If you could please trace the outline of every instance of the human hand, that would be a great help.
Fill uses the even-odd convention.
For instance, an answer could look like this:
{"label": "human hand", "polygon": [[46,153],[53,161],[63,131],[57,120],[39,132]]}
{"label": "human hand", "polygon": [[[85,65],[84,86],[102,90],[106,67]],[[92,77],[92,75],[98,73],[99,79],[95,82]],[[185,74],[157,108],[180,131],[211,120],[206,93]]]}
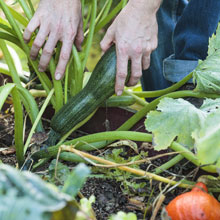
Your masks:
{"label": "human hand", "polygon": [[117,64],[117,70],[115,87],[115,91],[117,95],[121,95],[124,87],[127,74],[128,60],[131,59],[131,75],[127,86],[132,86],[138,83],[139,80],[142,75],[142,69],[147,69],[150,64],[150,55],[153,50],[156,49],[158,41],[157,38],[158,29],[156,17],[156,13],[160,5],[161,0],[130,0],[123,10],[119,14],[109,28],[106,34],[101,42],[101,47],[104,52],[114,43],[116,44]]}
{"label": "human hand", "polygon": [[41,48],[43,47],[42,53],[39,64],[39,71],[41,72],[45,71],[53,54],[54,49],[58,41],[62,41],[62,46],[58,63],[55,73],[55,79],[60,80],[64,74],[66,66],[68,62],[70,56],[73,43],[74,43],[79,51],[83,40],[83,26],[81,12],[81,4],[80,0],[41,0],[37,10],[24,32],[23,37],[26,43],[30,41],[31,35],[39,26],[39,30],[31,48],[30,55],[31,59],[35,60],[36,59]]}

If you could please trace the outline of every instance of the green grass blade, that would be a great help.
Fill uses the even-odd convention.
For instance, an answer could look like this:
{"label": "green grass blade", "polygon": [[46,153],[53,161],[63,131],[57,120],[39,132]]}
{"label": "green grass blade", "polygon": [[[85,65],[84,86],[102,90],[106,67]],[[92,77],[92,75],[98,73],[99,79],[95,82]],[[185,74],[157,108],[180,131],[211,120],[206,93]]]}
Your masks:
{"label": "green grass blade", "polygon": [[0,47],[4,55],[5,60],[9,68],[10,74],[14,83],[17,85],[21,85],[21,82],[16,69],[12,58],[10,53],[5,42],[5,41],[0,39]]}
{"label": "green grass blade", "polygon": [[10,42],[16,45],[21,49],[23,50],[22,46],[19,40],[19,39],[12,35],[5,32],[0,31],[0,39],[9,41]]}
{"label": "green grass blade", "polygon": [[14,18],[16,20],[22,25],[25,27],[28,25],[29,21],[23,16],[18,12],[11,7],[9,6],[7,6]]}
{"label": "green grass blade", "polygon": [[2,108],[3,104],[4,104],[6,99],[11,92],[12,90],[15,86],[15,84],[13,83],[8,83],[5,85],[0,87],[0,98],[1,96],[0,103],[0,111]]}
{"label": "green grass blade", "polygon": [[[38,106],[34,98],[27,89],[26,89],[21,86],[17,86],[17,88],[23,99],[22,99],[24,102],[25,108],[27,112],[28,113],[32,123],[33,125],[37,119],[39,112]],[[39,123],[38,123],[36,128],[36,132],[44,132],[44,131],[41,119],[40,121],[39,119]]]}
{"label": "green grass blade", "polygon": [[26,2],[24,1],[26,0],[18,0],[19,3],[23,10],[25,14],[29,21],[30,19],[31,21],[31,19],[33,15]]}
{"label": "green grass blade", "polygon": [[21,167],[24,161],[24,152],[23,133],[23,110],[21,102],[20,96],[16,88],[14,88],[11,93],[12,94],[14,110],[14,124],[15,122],[14,130],[15,146],[16,152],[16,156],[19,166],[20,167]]}
{"label": "green grass blade", "polygon": [[90,49],[92,45],[92,42],[94,34],[95,28],[95,24],[97,8],[97,0],[93,0],[92,5],[92,11],[90,23],[90,27],[87,39],[86,40],[85,51],[85,55],[82,65],[82,69],[84,70],[86,66],[87,61],[89,54]]}
{"label": "green grass blade", "polygon": [[48,95],[43,105],[42,106],[40,111],[33,125],[29,134],[26,142],[24,148],[24,152],[25,154],[30,143],[31,138],[33,134],[35,131],[37,125],[43,114],[45,110],[53,95],[54,91],[54,89],[52,89]]}
{"label": "green grass blade", "polygon": [[95,33],[96,33],[101,29],[113,19],[122,8],[123,6],[123,1],[120,1],[120,2],[109,14],[105,19],[101,20],[101,22],[97,24],[96,28],[95,29]]}

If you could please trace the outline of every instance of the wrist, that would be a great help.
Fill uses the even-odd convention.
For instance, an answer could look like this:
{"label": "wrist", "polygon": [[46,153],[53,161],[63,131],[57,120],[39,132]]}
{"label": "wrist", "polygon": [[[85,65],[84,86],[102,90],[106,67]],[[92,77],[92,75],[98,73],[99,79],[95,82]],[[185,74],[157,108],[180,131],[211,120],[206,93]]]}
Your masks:
{"label": "wrist", "polygon": [[130,4],[134,7],[139,8],[146,9],[146,8],[151,10],[156,11],[158,10],[163,0],[129,0],[129,4]]}

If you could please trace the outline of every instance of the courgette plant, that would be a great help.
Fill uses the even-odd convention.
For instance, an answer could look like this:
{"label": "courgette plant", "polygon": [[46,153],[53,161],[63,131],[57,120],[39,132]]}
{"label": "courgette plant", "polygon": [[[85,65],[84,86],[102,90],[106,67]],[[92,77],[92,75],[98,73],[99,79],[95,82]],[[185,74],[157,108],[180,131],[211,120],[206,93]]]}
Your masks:
{"label": "courgette plant", "polygon": [[[185,157],[194,164],[209,172],[217,173],[220,167],[220,159],[219,118],[219,107],[220,87],[219,69],[220,45],[220,29],[218,28],[215,35],[210,39],[208,55],[205,61],[199,61],[198,67],[191,73],[179,82],[166,89],[158,91],[138,92],[132,92],[126,89],[124,94],[132,96],[142,106],[138,111],[115,131],[107,132],[84,136],[70,141],[65,141],[66,134],[57,145],[49,147],[46,151],[42,150],[37,152],[31,156],[34,161],[45,158],[56,157],[59,149],[70,153],[65,154],[61,153],[60,157],[64,159],[73,161],[78,157],[83,154],[85,158],[89,158],[105,164],[118,166],[116,163],[110,163],[104,160],[79,151],[79,150],[88,151],[101,148],[114,141],[120,139],[128,139],[138,141],[143,141],[152,142],[158,150],[167,148],[168,147],[180,154],[175,158],[157,169],[154,174],[143,171],[122,166],[118,167],[134,174],[143,176],[171,184],[176,185],[177,183],[166,178],[158,176],[157,174],[175,164]],[[85,9],[88,9],[87,14],[84,18],[85,39],[82,52],[78,53],[75,47],[72,48],[72,55],[66,71],[65,78],[63,81],[54,81],[54,73],[57,57],[59,53],[59,45],[57,48],[56,54],[50,63],[49,70],[52,80],[48,77],[46,73],[39,73],[37,68],[38,62],[30,60],[28,56],[33,39],[27,46],[24,42],[22,36],[22,30],[31,18],[34,11],[30,1],[19,0],[18,2],[24,11],[26,17],[22,16],[15,11],[2,0],[0,0],[0,5],[7,19],[8,20],[1,19],[0,28],[0,46],[6,58],[5,57],[9,69],[2,72],[10,75],[13,80],[13,84],[2,87],[0,91],[4,91],[6,97],[12,91],[19,91],[16,97],[20,97],[21,102],[14,104],[18,110],[17,117],[22,118],[21,103],[23,103],[33,122],[38,118],[35,127],[39,121],[36,131],[42,130],[40,119],[43,109],[39,114],[36,102],[32,97],[31,108],[25,101],[24,95],[20,92],[21,90],[30,96],[30,92],[26,89],[22,88],[18,74],[6,46],[5,41],[9,41],[22,49],[26,54],[28,58],[29,64],[36,73],[41,85],[48,96],[43,107],[50,101],[56,112],[66,103],[69,97],[77,94],[83,88],[83,73],[85,69],[93,39],[94,34],[111,21],[112,19],[127,2],[122,0],[114,9],[110,10],[112,4],[111,0],[106,1],[103,8],[97,14],[97,1],[93,0],[89,2],[82,0],[82,14],[85,14]],[[147,114],[146,129],[153,134],[126,131],[133,127],[138,121],[146,116]],[[185,97],[208,98],[213,100],[206,100],[201,108],[197,109],[187,102],[179,98]],[[28,146],[28,141],[23,149],[23,143],[17,140],[16,143],[19,156],[19,164],[23,164],[24,154]],[[183,85],[193,78],[197,85],[195,90],[191,91],[176,91]],[[154,101],[148,103],[139,98],[155,97]],[[190,188],[190,185],[180,183],[179,186]],[[177,122],[181,114],[183,118],[182,122]],[[6,86],[12,88],[8,93]],[[22,139],[21,131],[18,135]],[[190,129],[185,128],[190,124]],[[212,154],[208,151],[212,148]],[[156,109],[157,107],[157,111],[149,112]],[[168,120],[163,124],[164,119]],[[171,103],[174,107],[170,108]],[[17,123],[21,122],[17,119]],[[209,155],[207,158],[207,151]]]}

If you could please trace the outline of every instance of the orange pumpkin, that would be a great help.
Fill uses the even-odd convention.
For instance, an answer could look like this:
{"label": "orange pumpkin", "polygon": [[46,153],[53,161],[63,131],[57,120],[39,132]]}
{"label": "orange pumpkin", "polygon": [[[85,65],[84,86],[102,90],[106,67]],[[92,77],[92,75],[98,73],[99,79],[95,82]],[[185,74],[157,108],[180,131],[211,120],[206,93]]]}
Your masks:
{"label": "orange pumpkin", "polygon": [[171,220],[220,220],[220,204],[214,197],[207,193],[208,191],[206,186],[204,183],[198,182],[193,188],[190,192],[184,193],[178,196],[174,199],[167,205],[165,209],[167,213]]}

